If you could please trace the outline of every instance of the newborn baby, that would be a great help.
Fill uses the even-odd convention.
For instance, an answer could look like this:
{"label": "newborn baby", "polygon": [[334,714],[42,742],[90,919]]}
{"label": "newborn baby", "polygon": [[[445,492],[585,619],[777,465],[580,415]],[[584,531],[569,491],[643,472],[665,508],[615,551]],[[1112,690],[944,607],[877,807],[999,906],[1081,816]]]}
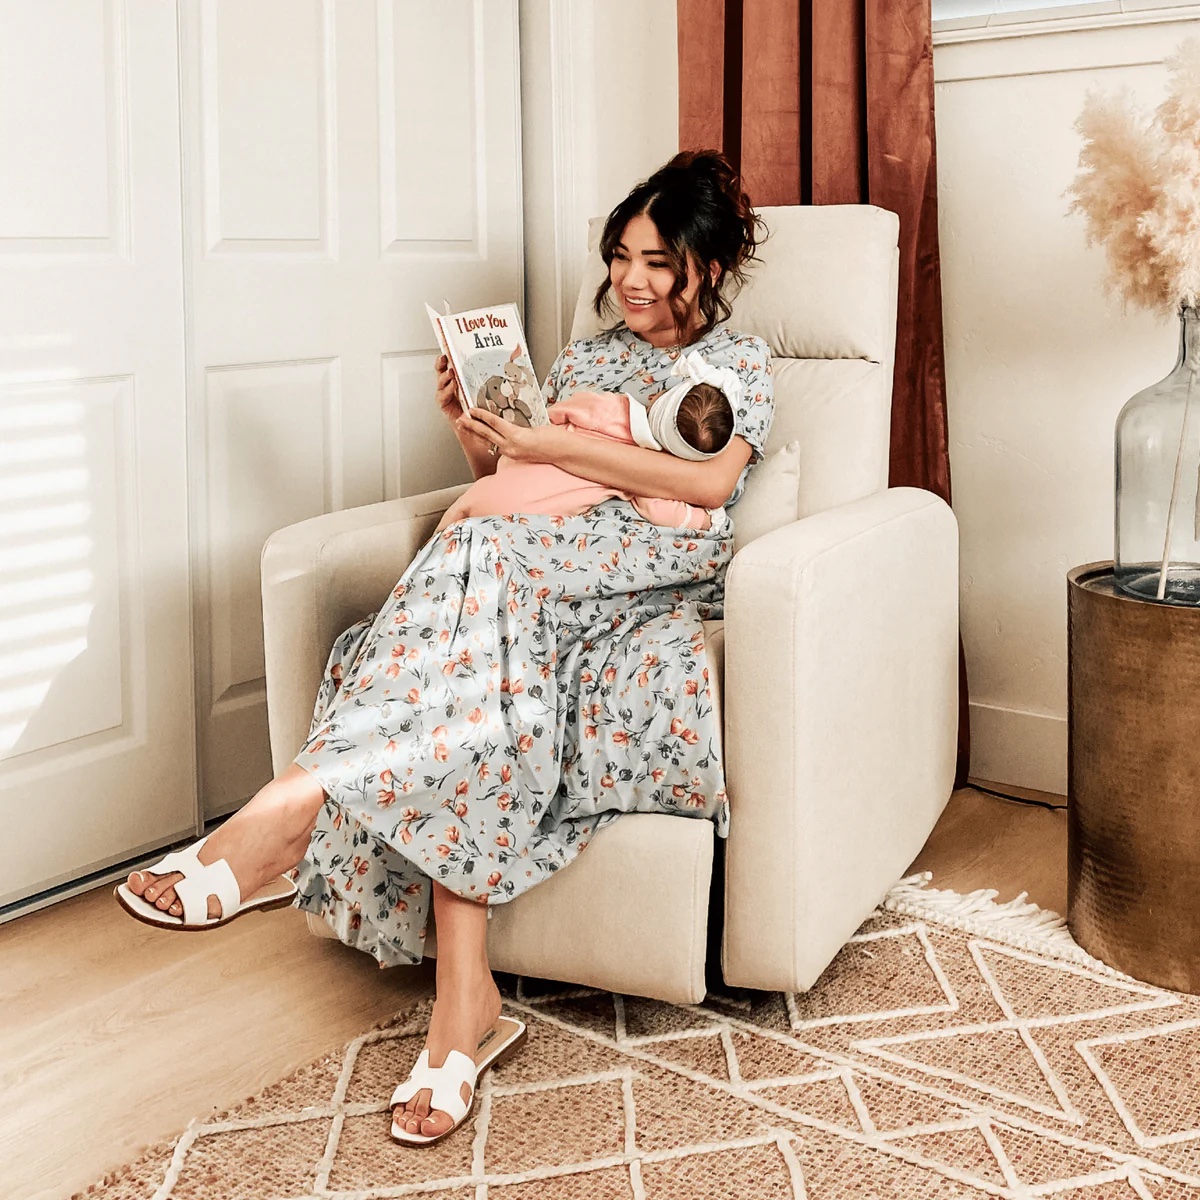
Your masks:
{"label": "newborn baby", "polygon": [[[734,434],[734,405],[740,397],[741,383],[732,370],[706,364],[698,351],[677,362],[671,372],[684,380],[644,405],[626,393],[579,391],[549,407],[550,420],[585,436],[601,437],[663,451],[694,461],[709,459],[726,447]],[[465,517],[525,513],[573,516],[612,496],[627,499],[641,516],[657,525],[706,531],[725,510],[710,510],[671,499],[639,496],[574,475],[551,463],[524,463],[501,457],[495,473],[477,480],[443,516],[437,531]]]}

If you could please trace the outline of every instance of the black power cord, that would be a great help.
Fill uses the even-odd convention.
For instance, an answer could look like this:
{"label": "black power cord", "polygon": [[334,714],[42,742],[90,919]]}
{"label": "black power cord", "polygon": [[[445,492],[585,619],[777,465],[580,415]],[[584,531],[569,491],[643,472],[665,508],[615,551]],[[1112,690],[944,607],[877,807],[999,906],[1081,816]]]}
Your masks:
{"label": "black power cord", "polygon": [[1011,795],[973,782],[968,782],[967,786],[977,791],[1012,802],[1030,806],[1040,807],[1052,811],[1065,811],[1067,807],[1066,803],[1058,804]]}

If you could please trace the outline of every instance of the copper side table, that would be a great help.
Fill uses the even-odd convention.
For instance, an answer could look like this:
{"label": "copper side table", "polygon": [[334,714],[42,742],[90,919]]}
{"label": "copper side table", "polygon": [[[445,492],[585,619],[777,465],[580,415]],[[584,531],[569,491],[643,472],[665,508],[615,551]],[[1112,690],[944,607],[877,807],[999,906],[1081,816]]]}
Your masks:
{"label": "copper side table", "polygon": [[1068,573],[1069,737],[1068,766],[1068,924],[1075,941],[1096,958],[1137,979],[1177,991],[1200,993],[1200,609],[1154,603],[1129,597],[1116,586],[1110,561],[1079,566]]}

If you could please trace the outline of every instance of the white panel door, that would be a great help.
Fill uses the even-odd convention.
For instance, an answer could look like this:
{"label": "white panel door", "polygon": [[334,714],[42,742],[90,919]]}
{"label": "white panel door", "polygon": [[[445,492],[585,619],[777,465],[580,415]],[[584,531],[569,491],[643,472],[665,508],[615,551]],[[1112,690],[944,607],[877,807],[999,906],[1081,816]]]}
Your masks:
{"label": "white panel door", "polygon": [[432,402],[433,341],[422,304],[427,300],[466,307],[523,298],[517,2],[507,0],[183,0],[184,136],[188,280],[190,449],[199,719],[204,805],[210,817],[236,808],[271,776],[266,720],[259,587],[259,549],[272,530],[317,514],[438,487],[470,478],[457,443]]}
{"label": "white panel door", "polygon": [[0,0],[0,553],[0,907],[191,833],[196,827],[195,751],[188,578],[182,257],[176,12],[172,5],[150,0]]}

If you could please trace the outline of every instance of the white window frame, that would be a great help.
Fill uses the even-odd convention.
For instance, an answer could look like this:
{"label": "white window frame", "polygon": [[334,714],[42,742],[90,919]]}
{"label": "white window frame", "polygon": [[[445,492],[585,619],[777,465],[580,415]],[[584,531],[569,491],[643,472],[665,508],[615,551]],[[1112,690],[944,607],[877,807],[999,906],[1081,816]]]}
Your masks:
{"label": "white window frame", "polygon": [[1195,0],[1098,0],[1039,10],[1036,0],[1029,0],[1029,9],[1009,11],[965,17],[939,19],[933,22],[933,45],[1026,36],[1034,34],[1062,33],[1085,29],[1163,23],[1200,18],[1200,3]]}

